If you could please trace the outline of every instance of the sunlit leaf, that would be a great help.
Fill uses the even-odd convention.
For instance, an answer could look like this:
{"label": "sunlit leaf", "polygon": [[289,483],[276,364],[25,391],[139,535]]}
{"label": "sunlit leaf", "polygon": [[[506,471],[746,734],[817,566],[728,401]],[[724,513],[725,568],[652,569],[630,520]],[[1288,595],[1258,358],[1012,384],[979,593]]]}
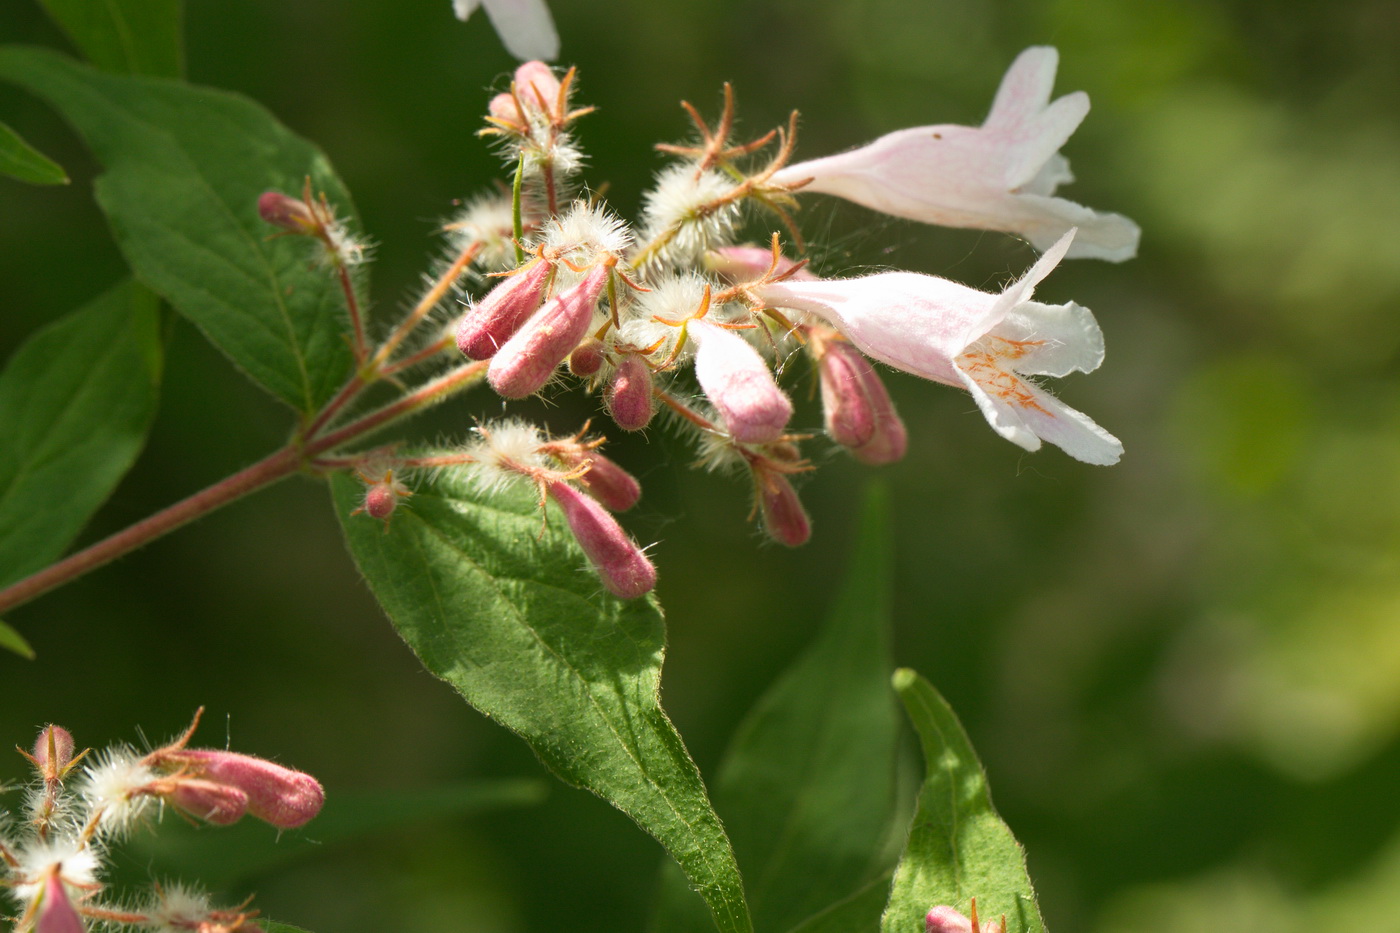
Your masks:
{"label": "sunlit leaf", "polygon": [[[896,809],[894,789],[898,715],[889,687],[890,551],[887,509],[883,496],[870,497],[846,582],[822,631],[803,656],[772,685],[743,722],[725,756],[715,783],[715,802],[729,832],[744,875],[757,930],[785,931],[842,901],[890,865],[879,863]],[[707,919],[678,873],[666,876],[656,929],[669,933],[705,930]],[[877,897],[870,895],[830,921],[838,923],[878,900],[861,918],[867,930],[877,928],[888,880]]]}
{"label": "sunlit leaf", "polygon": [[61,554],[131,466],[142,447],[157,405],[162,356],[156,298],[142,286],[130,283],[115,287],[94,301],[34,334],[17,350],[0,375],[0,507],[0,585],[11,583],[47,565]]}
{"label": "sunlit leaf", "polygon": [[545,529],[531,489],[485,495],[460,476],[445,473],[420,485],[385,533],[377,520],[350,515],[364,492],[356,480],[341,475],[334,480],[335,499],[352,555],[400,634],[430,670],[456,688],[471,705],[524,738],[545,765],[566,783],[590,790],[622,810],[669,851],[704,898],[722,932],[745,933],[752,929],[730,843],[710,804],[702,779],[659,700],[659,681],[665,643],[664,623],[657,605],[649,599],[622,601],[605,592],[553,507]]}
{"label": "sunlit leaf", "polygon": [[926,913],[934,906],[947,905],[966,914],[974,897],[982,920],[1006,917],[1008,933],[1043,933],[1044,926],[1026,867],[1024,851],[992,806],[984,771],[956,715],[936,690],[913,670],[900,669],[892,681],[921,740],[927,772],[905,850],[895,874],[891,896],[880,926],[885,933],[917,933],[922,930]]}
{"label": "sunlit leaf", "polygon": [[163,77],[179,77],[183,70],[182,27],[182,0],[41,0],[42,5],[89,61],[105,71]]}
{"label": "sunlit leaf", "polygon": [[24,182],[44,185],[65,184],[70,181],[63,168],[30,146],[7,125],[0,123],[0,173]]}
{"label": "sunlit leaf", "polygon": [[94,193],[135,276],[168,300],[255,381],[299,410],[311,413],[345,381],[352,367],[343,297],[332,273],[314,263],[316,245],[301,237],[269,237],[274,232],[257,214],[257,197],[269,188],[299,193],[307,176],[343,215],[352,212],[349,196],[317,148],[289,132],[261,107],[236,95],[171,81],[104,74],[45,50],[0,48],[0,75],[48,99],[80,132],[105,170],[96,182]]}

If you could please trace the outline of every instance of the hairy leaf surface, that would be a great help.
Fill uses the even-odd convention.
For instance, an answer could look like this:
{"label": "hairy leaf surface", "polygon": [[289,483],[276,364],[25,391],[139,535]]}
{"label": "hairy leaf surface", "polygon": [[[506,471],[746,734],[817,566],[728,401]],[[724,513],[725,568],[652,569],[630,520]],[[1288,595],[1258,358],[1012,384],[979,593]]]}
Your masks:
{"label": "hairy leaf surface", "polygon": [[952,906],[966,915],[975,896],[982,921],[1006,917],[1008,933],[1043,933],[1044,926],[1027,870],[1024,851],[991,804],[986,775],[957,716],[929,682],[910,669],[900,669],[894,676],[894,685],[919,736],[927,770],[905,852],[896,871],[890,901],[882,920],[883,933],[921,933],[927,910],[940,905]]}
{"label": "hairy leaf surface", "polygon": [[727,837],[710,804],[702,778],[658,700],[665,636],[662,614],[651,598],[623,601],[606,593],[552,505],[544,530],[532,489],[485,494],[455,474],[445,473],[421,485],[395,516],[387,534],[374,519],[349,515],[362,498],[362,486],[344,475],[334,479],[335,501],[351,551],[367,581],[402,636],[430,671],[447,681],[475,708],[523,737],[547,767],[566,783],[590,790],[615,805],[663,844],[704,898],[722,932],[747,933],[751,928],[741,882]]}
{"label": "hairy leaf surface", "polygon": [[348,195],[320,151],[282,126],[260,106],[238,95],[165,80],[104,74],[46,50],[0,48],[0,77],[14,82],[49,100],[82,135],[105,170],[95,183],[96,197],[133,272],[198,327],[254,381],[302,412],[314,412],[348,377],[352,364],[343,296],[333,274],[316,263],[318,245],[303,237],[281,237],[257,215],[257,197],[271,188],[300,194],[306,177],[344,214],[352,210]]}
{"label": "hairy leaf surface", "polygon": [[0,375],[0,506],[0,585],[10,584],[57,559],[95,511],[104,502],[139,454],[157,406],[162,353],[158,329],[158,301],[147,289],[127,282],[34,334],[15,353]]}

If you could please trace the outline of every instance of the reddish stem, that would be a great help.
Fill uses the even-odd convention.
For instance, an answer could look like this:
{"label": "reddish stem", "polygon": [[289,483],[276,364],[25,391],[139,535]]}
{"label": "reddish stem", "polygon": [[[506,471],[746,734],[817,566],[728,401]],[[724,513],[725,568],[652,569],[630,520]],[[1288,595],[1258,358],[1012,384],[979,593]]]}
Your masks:
{"label": "reddish stem", "polygon": [[343,262],[337,262],[336,266],[339,282],[345,297],[347,311],[352,323],[354,346],[354,354],[357,365],[363,363],[368,354],[363,321],[357,296],[347,268]]}
{"label": "reddish stem", "polygon": [[416,389],[411,393],[330,433],[307,441],[304,453],[308,458],[374,432],[393,422],[431,405],[478,380],[489,365],[489,361],[476,361],[459,367]]}
{"label": "reddish stem", "polygon": [[264,459],[191,496],[0,591],[0,613],[10,610],[182,526],[214,509],[230,503],[253,491],[295,473],[301,465],[301,453],[289,445]]}

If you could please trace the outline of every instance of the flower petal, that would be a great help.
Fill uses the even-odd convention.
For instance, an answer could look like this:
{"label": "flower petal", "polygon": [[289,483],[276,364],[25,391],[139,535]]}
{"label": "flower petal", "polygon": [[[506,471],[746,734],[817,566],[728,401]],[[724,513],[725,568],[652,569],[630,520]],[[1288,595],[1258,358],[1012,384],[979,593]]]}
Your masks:
{"label": "flower petal", "polygon": [[827,321],[868,356],[904,371],[946,384],[960,385],[952,360],[987,329],[983,324],[999,298],[942,278],[905,272],[891,272],[847,280],[791,281],[758,287],[755,292],[764,300],[778,307],[807,311]]}
{"label": "flower petal", "polygon": [[453,0],[454,13],[459,20],[466,21],[472,13],[479,7],[481,0]]}
{"label": "flower petal", "polygon": [[967,334],[964,346],[996,327],[1014,308],[1031,299],[1035,286],[1049,274],[1069,252],[1076,235],[1076,229],[1071,228],[1049,246],[1033,266],[999,295],[984,317],[971,325]]}
{"label": "flower petal", "polygon": [[988,116],[982,125],[986,129],[1001,129],[1021,124],[1038,114],[1049,102],[1058,65],[1058,50],[1051,46],[1032,46],[1022,51],[1009,67],[1000,84]]}
{"label": "flower petal", "polygon": [[987,336],[1016,344],[1023,354],[1012,363],[1014,370],[1022,374],[1062,377],[1072,372],[1092,372],[1101,365],[1104,355],[1104,342],[1102,332],[1090,310],[1072,302],[1062,305],[1045,305],[1031,300],[1012,310]]}
{"label": "flower petal", "polygon": [[1013,403],[989,393],[971,377],[959,370],[964,384],[993,428],[1000,435],[1029,451],[1039,450],[1042,439],[1058,446],[1073,458],[1094,465],[1111,465],[1120,461],[1123,451],[1122,443],[1086,416],[1028,381],[1020,381],[1020,388],[1031,396],[1029,404]]}
{"label": "flower petal", "polygon": [[477,0],[484,3],[487,15],[507,50],[521,60],[553,60],[559,53],[559,38],[548,8],[543,0]]}
{"label": "flower petal", "polygon": [[1074,92],[1050,103],[1049,99],[1058,63],[1058,52],[1052,47],[1032,47],[1022,52],[1008,70],[997,93],[991,112],[981,128],[982,134],[998,141],[1002,156],[1005,188],[1018,189],[1035,178],[1075,131],[1089,111],[1089,98],[1084,92]]}
{"label": "flower petal", "polygon": [[1072,248],[1067,254],[1067,258],[1095,258],[1118,262],[1133,258],[1137,253],[1141,233],[1140,226],[1122,214],[1098,212],[1069,200],[1027,192],[1014,195],[1012,200],[1020,217],[1015,230],[1039,250],[1054,242],[1069,228],[1078,228],[1079,232]]}

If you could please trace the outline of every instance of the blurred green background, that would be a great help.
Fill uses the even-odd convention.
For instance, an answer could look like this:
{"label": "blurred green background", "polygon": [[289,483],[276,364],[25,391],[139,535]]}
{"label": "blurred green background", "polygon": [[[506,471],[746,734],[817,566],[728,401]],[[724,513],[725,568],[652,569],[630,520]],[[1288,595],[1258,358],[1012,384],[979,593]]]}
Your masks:
{"label": "blurred green background", "polygon": [[[1065,150],[1079,178],[1066,197],[1134,217],[1145,230],[1140,258],[1122,265],[1071,261],[1040,288],[1044,301],[1075,300],[1095,310],[1109,345],[1103,370],[1055,388],[1126,443],[1117,468],[1088,468],[1051,449],[1029,456],[992,434],[966,394],[896,374],[888,378],[912,437],[907,460],[879,471],[897,506],[896,661],[925,672],[958,709],[986,761],[998,806],[1026,845],[1049,927],[1061,933],[1207,930],[1288,933],[1322,926],[1400,931],[1400,103],[1400,7],[1391,0],[1261,2],[798,0],[553,0],[566,62],[579,65],[590,181],[630,214],[660,161],[650,144],[686,136],[681,97],[714,114],[722,81],[735,83],[744,128],[756,133],[802,110],[799,158],[827,154],[908,124],[981,121],[1003,70],[1023,46],[1048,42],[1062,52],[1057,91],[1088,90],[1094,110]],[[89,744],[174,733],[199,703],[209,707],[203,738],[307,768],[337,792],[405,792],[467,779],[541,774],[528,750],[418,668],[355,576],[323,489],[300,478],[260,494],[9,616],[40,652],[35,663],[0,656],[0,736],[26,745],[38,725],[57,720]],[[499,173],[475,132],[488,93],[513,67],[482,16],[460,25],[444,0],[190,0],[187,17],[189,78],[251,95],[330,154],[378,244],[373,291],[382,317],[400,307],[435,251],[434,224]],[[248,881],[267,913],[314,930],[613,931],[644,927],[661,850],[621,816],[584,793],[557,787],[538,808],[407,826]],[[745,709],[806,643],[845,563],[855,504],[874,472],[833,454],[801,489],[816,526],[813,543],[793,553],[764,543],[748,524],[742,485],[687,469],[691,453],[657,430],[610,448],[643,478],[647,497],[628,525],[655,548],[670,631],[665,703],[708,774]],[[89,192],[94,166],[67,128],[38,101],[0,87],[0,116],[74,174],[69,189],[34,189],[0,179],[0,353],[117,280],[124,270]],[[181,322],[172,330],[162,407],[148,450],[84,540],[116,529],[249,463],[283,441],[290,419]],[[1031,263],[1033,252],[1011,237],[893,222],[852,206],[807,199],[801,217],[828,275],[894,265],[992,288]],[[0,40],[67,45],[32,3],[3,0]],[[416,430],[456,436],[496,404],[479,395],[448,406]],[[543,412],[562,427],[576,425],[586,408],[576,399]],[[819,427],[817,406],[806,404],[798,422]],[[23,776],[15,755],[0,779]]]}

